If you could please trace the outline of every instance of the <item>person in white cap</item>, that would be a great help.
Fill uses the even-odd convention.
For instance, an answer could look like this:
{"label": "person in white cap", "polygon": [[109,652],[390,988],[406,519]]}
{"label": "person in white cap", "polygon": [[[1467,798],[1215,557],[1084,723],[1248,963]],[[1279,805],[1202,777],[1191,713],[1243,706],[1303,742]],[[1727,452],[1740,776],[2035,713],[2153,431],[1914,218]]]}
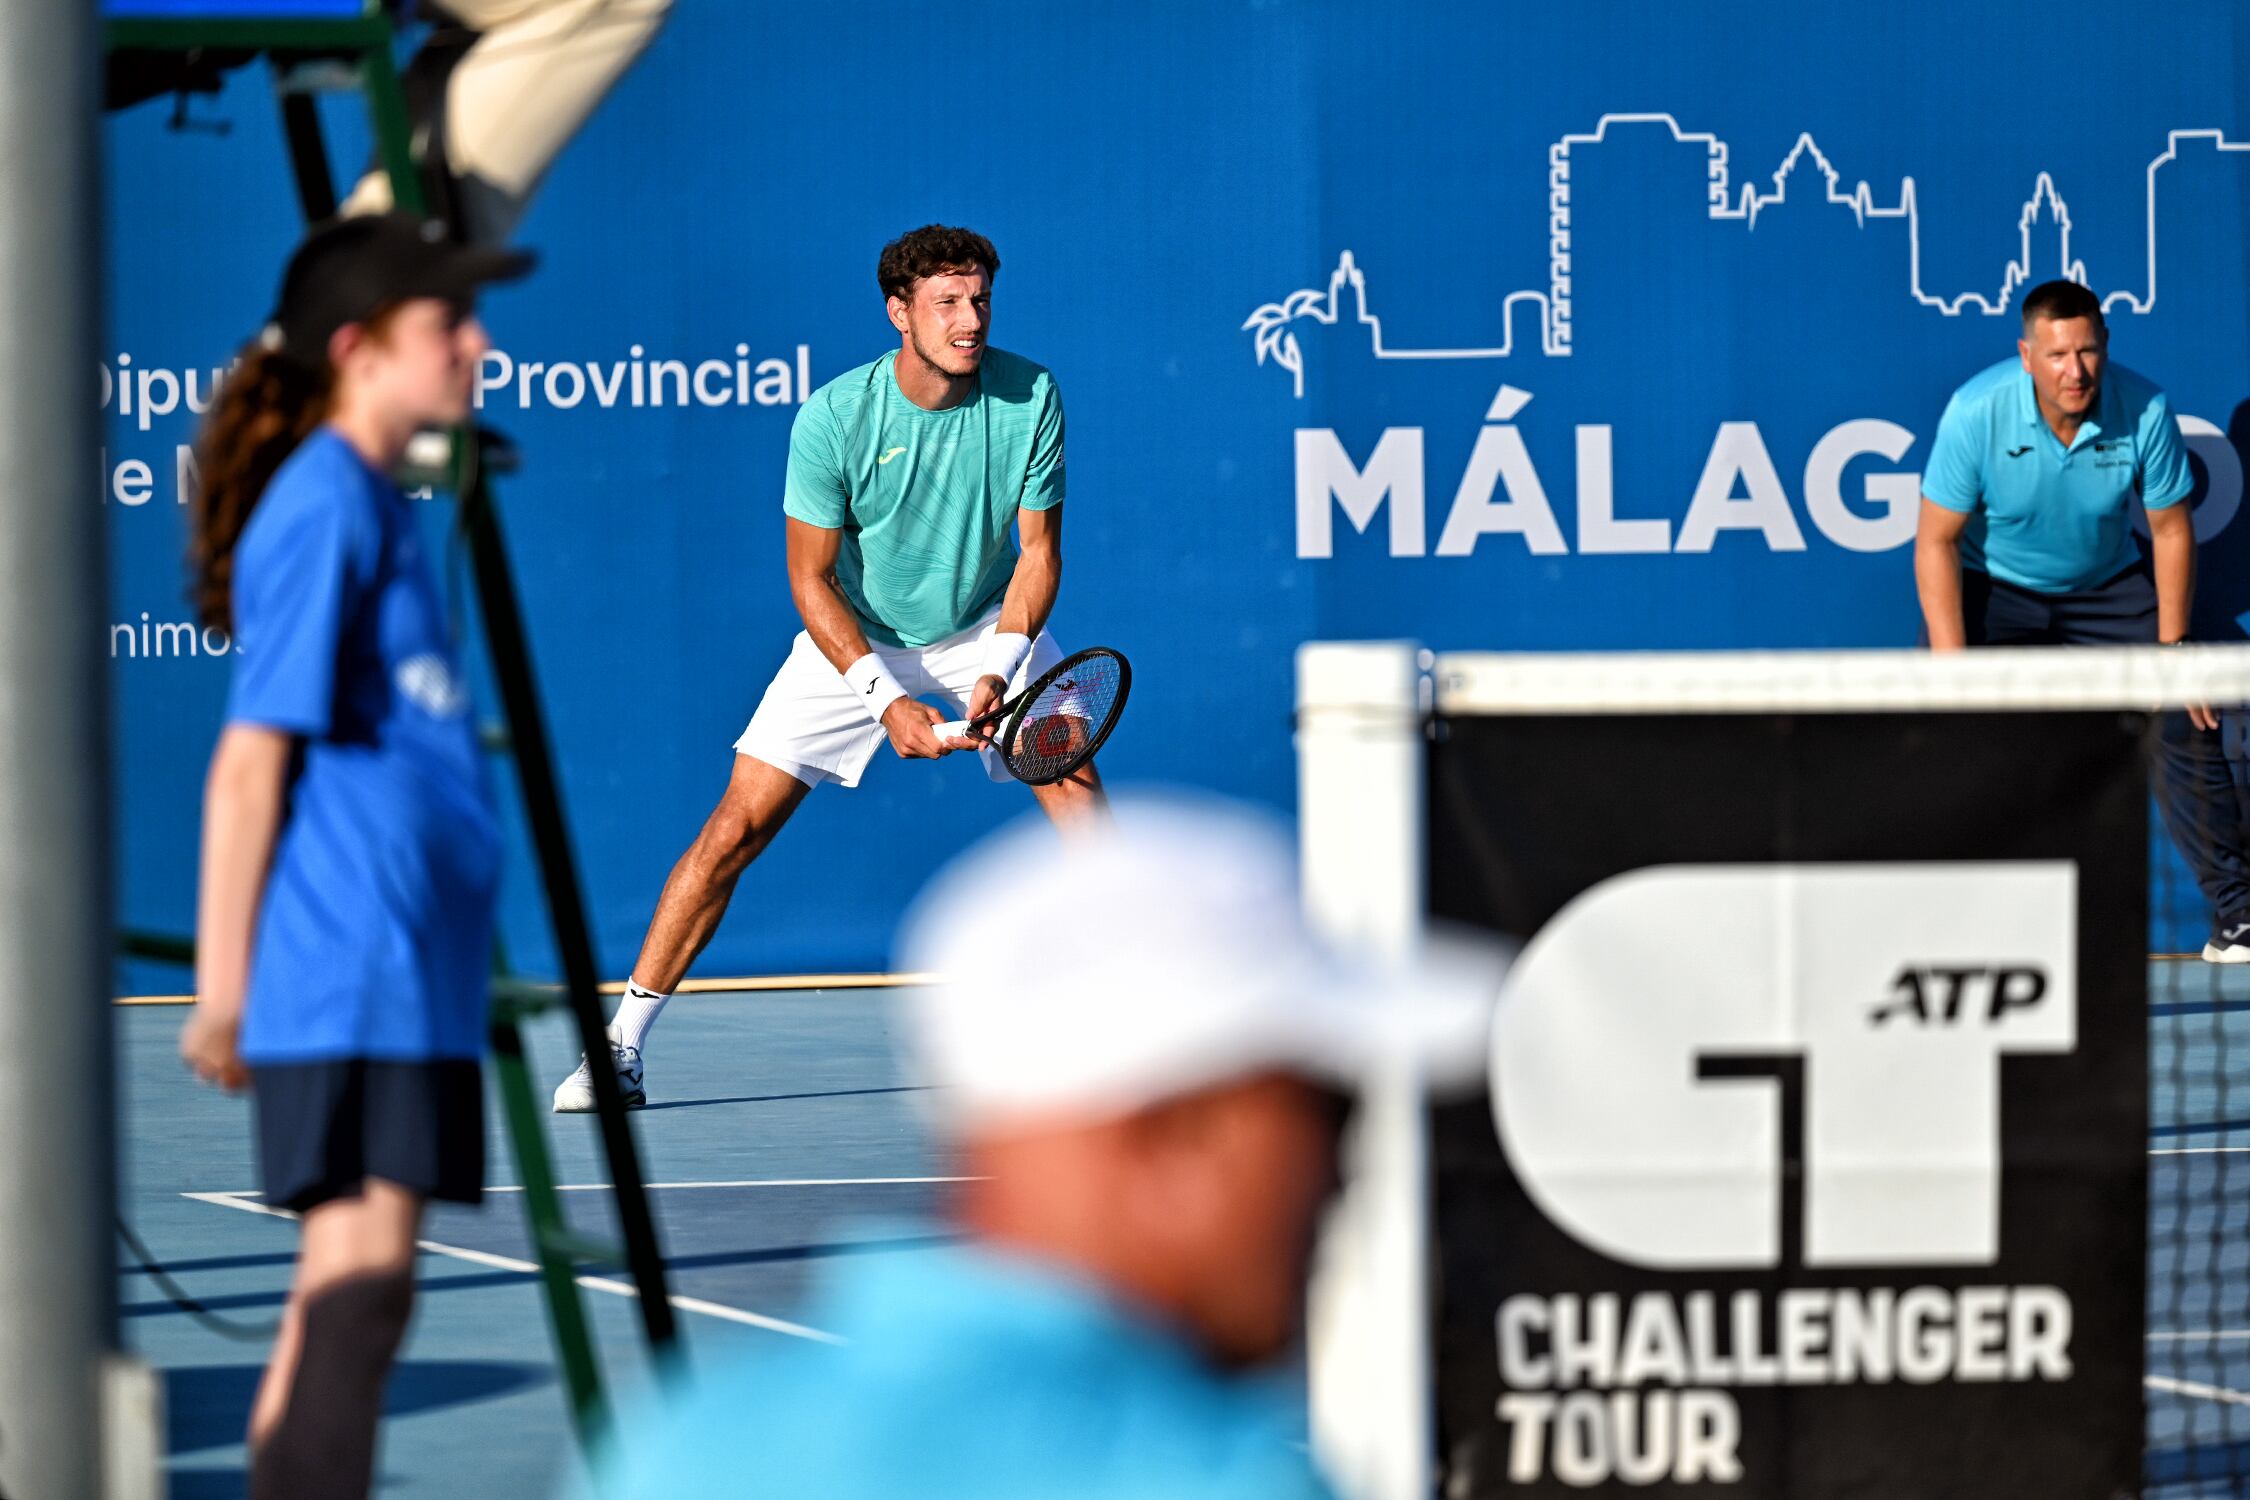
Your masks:
{"label": "person in white cap", "polygon": [[[1390,1046],[1476,1047],[1454,1030],[1404,1029],[1408,996],[1362,976],[1305,931],[1289,842],[1269,821],[1223,803],[1127,803],[1113,824],[1066,841],[1044,826],[1009,828],[956,861],[916,903],[902,936],[902,966],[945,976],[907,1002],[908,1064],[930,1087],[933,1123],[966,1178],[948,1206],[957,1244],[837,1261],[804,1316],[843,1344],[797,1343],[715,1372],[653,1420],[626,1424],[596,1468],[596,1493],[625,1500],[692,1500],[700,1496],[1134,1497],[1321,1500],[1333,1494],[1306,1448],[1301,1390],[1253,1373],[1296,1343],[1317,1219],[1336,1182],[1337,1140],[1355,1078]],[[1039,913],[1077,914],[1044,930]]]}

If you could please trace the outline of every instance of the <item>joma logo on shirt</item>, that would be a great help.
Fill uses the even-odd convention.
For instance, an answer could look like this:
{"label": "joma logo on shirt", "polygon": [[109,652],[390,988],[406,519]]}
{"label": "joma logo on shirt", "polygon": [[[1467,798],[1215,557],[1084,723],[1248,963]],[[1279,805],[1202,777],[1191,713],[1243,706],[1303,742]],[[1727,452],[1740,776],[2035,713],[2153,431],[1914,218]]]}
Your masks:
{"label": "joma logo on shirt", "polygon": [[904,446],[891,448],[879,456],[877,461],[879,465],[886,465],[899,455],[904,453],[908,450]]}

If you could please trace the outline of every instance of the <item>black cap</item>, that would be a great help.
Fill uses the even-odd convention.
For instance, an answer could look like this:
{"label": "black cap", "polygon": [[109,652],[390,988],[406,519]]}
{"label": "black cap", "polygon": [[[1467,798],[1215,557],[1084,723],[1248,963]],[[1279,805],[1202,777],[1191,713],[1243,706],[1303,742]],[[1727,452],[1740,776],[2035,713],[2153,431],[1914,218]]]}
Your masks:
{"label": "black cap", "polygon": [[517,280],[530,270],[535,260],[528,252],[463,245],[450,239],[443,224],[400,212],[336,219],[312,230],[292,254],[283,276],[276,306],[260,339],[264,345],[314,367],[325,365],[329,340],[337,329],[365,319],[387,305],[419,296],[466,301],[480,285]]}

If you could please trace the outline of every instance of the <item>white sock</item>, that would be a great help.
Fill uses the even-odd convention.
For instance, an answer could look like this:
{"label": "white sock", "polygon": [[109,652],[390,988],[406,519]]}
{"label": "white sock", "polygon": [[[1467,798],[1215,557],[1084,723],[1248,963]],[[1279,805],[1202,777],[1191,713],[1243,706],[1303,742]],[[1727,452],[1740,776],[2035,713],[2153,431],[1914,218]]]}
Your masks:
{"label": "white sock", "polygon": [[616,1033],[619,1045],[637,1050],[644,1049],[646,1035],[671,996],[649,990],[629,979],[612,1022],[612,1030]]}

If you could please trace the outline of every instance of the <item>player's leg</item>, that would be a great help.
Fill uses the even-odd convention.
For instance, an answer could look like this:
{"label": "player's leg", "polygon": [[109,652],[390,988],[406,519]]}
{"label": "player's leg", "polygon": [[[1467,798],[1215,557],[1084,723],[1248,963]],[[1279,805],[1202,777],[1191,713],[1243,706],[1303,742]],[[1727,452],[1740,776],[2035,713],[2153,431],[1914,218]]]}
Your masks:
{"label": "player's leg", "polygon": [[[771,841],[809,792],[810,782],[748,754],[737,752],[727,789],[694,840],[670,870],[621,999],[607,1029],[612,1062],[628,1109],[647,1102],[643,1054],[649,1033],[674,991],[718,929],[742,874]],[[589,1060],[582,1055],[575,1070],[558,1085],[551,1104],[555,1113],[587,1113],[595,1107]]]}
{"label": "player's leg", "polygon": [[284,1339],[278,1341],[259,1393],[252,1426],[251,1500],[302,1495],[365,1496],[370,1485],[384,1386],[412,1310],[415,1245],[423,1207],[422,1197],[397,1183],[369,1177],[356,1195],[328,1200],[305,1210]]}
{"label": "player's leg", "polygon": [[1090,761],[1070,776],[1052,784],[1030,788],[1040,807],[1058,826],[1066,829],[1106,815],[1108,802],[1095,764]]}
{"label": "player's leg", "polygon": [[727,789],[695,839],[670,872],[633,968],[633,981],[652,991],[667,994],[678,985],[717,930],[741,876],[805,799],[809,784],[750,755],[738,753]]}
{"label": "player's leg", "polygon": [[[853,787],[886,736],[856,694],[802,631],[735,746],[736,757],[727,789],[696,838],[669,874],[611,1027],[611,1058],[630,1107],[646,1100],[641,1055],[649,1029],[688,969],[714,935],[744,870],[764,850],[813,786],[831,780]],[[583,1057],[577,1068],[555,1091],[553,1109],[561,1114],[593,1109],[591,1074]]]}

